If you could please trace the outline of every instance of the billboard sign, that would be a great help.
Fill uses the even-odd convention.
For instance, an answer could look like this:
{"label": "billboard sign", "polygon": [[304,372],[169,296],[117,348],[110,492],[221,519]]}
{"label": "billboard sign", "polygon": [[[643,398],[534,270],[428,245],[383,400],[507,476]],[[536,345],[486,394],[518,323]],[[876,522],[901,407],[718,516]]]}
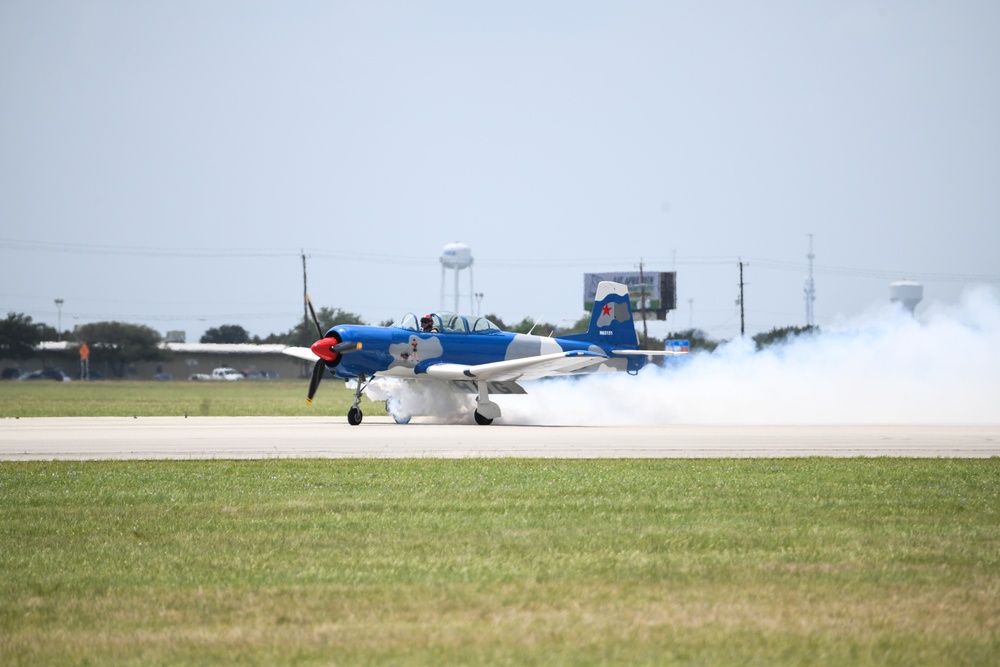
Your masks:
{"label": "billboard sign", "polygon": [[628,287],[632,309],[637,314],[644,306],[647,313],[654,314],[659,319],[665,319],[668,311],[676,309],[676,272],[654,272],[620,271],[621,272],[584,273],[584,311],[592,310],[598,284],[603,281],[610,281],[624,284]]}

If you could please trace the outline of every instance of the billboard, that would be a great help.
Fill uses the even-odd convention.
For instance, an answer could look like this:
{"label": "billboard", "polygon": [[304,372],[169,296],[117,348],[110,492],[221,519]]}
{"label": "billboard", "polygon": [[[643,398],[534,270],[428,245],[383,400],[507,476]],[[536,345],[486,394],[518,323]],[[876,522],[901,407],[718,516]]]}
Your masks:
{"label": "billboard", "polygon": [[642,307],[640,300],[644,300],[644,304],[647,315],[654,315],[658,319],[665,319],[668,311],[676,309],[676,272],[651,272],[623,271],[619,272],[584,273],[584,310],[589,312],[593,307],[598,282],[610,281],[624,284],[628,287],[633,314],[638,314]]}

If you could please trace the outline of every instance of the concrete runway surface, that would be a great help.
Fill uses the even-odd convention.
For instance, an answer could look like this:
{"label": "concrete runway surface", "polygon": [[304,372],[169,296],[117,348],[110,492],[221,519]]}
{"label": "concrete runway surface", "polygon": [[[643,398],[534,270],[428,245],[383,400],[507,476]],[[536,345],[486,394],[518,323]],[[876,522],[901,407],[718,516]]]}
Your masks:
{"label": "concrete runway surface", "polygon": [[367,417],[359,427],[348,426],[345,418],[264,417],[234,418],[223,417],[109,418],[0,419],[0,460],[249,459],[277,458],[524,457],[553,458],[662,458],[854,456],[941,457],[975,458],[1000,456],[1000,426],[919,426],[905,425],[815,426],[717,426],[683,425],[587,427],[413,424],[397,425],[388,418]]}

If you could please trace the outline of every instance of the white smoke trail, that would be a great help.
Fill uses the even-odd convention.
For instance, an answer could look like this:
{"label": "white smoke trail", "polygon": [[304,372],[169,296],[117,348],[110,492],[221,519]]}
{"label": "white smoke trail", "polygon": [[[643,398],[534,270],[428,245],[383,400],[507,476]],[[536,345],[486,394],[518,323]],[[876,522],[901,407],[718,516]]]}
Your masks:
{"label": "white smoke trail", "polygon": [[409,381],[396,378],[375,378],[364,392],[373,401],[387,401],[387,408],[393,416],[415,416],[434,423],[467,424],[473,422],[474,400],[470,395],[451,391],[446,384]]}
{"label": "white smoke trail", "polygon": [[500,397],[504,424],[871,424],[1000,424],[1000,304],[991,288],[968,289],[958,305],[950,306],[931,305],[916,319],[899,307],[888,304],[855,320],[823,328],[821,333],[755,352],[752,340],[738,340],[722,345],[713,354],[698,353],[662,369],[650,365],[634,377],[623,374],[601,374],[527,384],[528,396]]}

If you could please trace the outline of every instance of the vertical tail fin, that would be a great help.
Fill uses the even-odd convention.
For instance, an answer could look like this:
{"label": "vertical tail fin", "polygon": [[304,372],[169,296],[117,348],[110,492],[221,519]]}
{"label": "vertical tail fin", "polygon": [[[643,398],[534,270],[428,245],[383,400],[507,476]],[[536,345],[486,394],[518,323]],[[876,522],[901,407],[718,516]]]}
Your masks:
{"label": "vertical tail fin", "polygon": [[571,338],[589,341],[598,345],[633,348],[639,346],[631,309],[628,289],[626,285],[603,280],[598,284],[588,332]]}

